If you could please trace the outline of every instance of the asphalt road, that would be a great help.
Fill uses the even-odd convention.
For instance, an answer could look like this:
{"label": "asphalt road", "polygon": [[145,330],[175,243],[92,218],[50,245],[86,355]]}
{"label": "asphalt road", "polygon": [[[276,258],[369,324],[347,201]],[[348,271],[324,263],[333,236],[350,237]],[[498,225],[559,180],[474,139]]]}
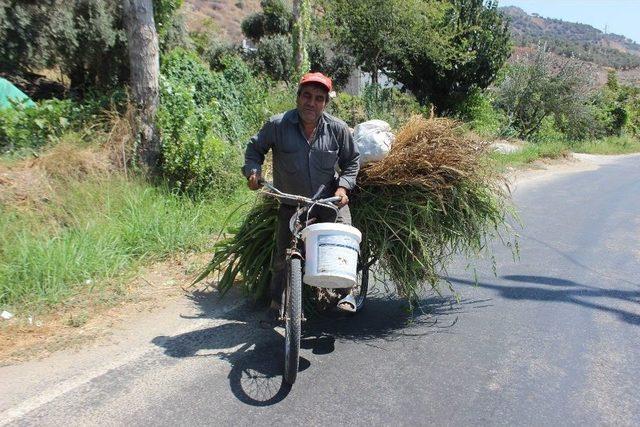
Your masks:
{"label": "asphalt road", "polygon": [[[194,298],[199,314],[183,333],[157,333],[143,345],[137,345],[80,370],[86,375],[75,382],[72,376],[28,391],[28,383],[0,405],[0,421],[12,425],[330,425],[341,424],[372,425],[640,425],[640,192],[640,156],[621,158],[594,171],[573,174],[516,188],[514,197],[522,218],[519,262],[514,262],[508,250],[497,247],[497,276],[493,275],[490,263],[481,264],[476,287],[463,259],[451,268],[448,276],[463,298],[459,304],[449,297],[424,296],[424,312],[409,319],[401,303],[379,291],[373,295],[366,310],[353,318],[326,318],[305,325],[301,365],[302,370],[293,389],[281,385],[282,336],[275,330],[259,328],[256,313],[241,304],[222,310],[219,305]],[[0,372],[18,378],[30,364]]]}

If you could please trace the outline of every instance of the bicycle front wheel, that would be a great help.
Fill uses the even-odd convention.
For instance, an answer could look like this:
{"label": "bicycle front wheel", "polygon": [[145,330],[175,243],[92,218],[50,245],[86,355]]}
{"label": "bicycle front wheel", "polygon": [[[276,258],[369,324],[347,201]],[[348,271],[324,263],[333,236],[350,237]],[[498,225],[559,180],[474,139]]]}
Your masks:
{"label": "bicycle front wheel", "polygon": [[284,379],[289,384],[293,384],[297,376],[299,364],[299,356],[301,332],[302,306],[302,276],[301,259],[292,257],[289,264],[288,281],[286,289],[285,324],[285,354]]}

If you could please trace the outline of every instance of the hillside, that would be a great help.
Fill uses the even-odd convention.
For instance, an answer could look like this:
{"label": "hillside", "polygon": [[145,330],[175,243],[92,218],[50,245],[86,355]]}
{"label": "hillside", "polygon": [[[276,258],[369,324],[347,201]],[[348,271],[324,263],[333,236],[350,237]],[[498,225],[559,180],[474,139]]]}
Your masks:
{"label": "hillside", "polygon": [[241,25],[242,20],[247,16],[252,13],[260,10],[260,0],[185,0],[185,9],[188,25],[191,30],[198,29],[206,22],[212,20],[220,31],[221,36],[229,41],[238,42],[242,40]]}
{"label": "hillside", "polygon": [[545,18],[536,14],[530,15],[523,10],[517,7],[510,6],[499,9],[509,18],[511,23],[510,27],[514,41],[518,46],[527,47],[541,43],[545,43],[550,50],[560,55],[575,57],[601,66],[610,67],[621,71],[634,69],[640,67],[640,44],[620,35],[607,33],[586,24],[568,22],[557,19]]}

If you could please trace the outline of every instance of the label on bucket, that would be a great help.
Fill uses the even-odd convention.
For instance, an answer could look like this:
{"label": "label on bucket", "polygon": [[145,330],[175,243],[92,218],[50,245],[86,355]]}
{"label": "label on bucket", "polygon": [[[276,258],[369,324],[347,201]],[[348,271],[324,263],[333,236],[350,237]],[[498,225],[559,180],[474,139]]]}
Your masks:
{"label": "label on bucket", "polygon": [[318,258],[317,269],[318,273],[329,273],[339,275],[345,275],[355,277],[357,269],[357,262],[359,247],[357,243],[351,238],[347,236],[333,235],[326,235],[318,237]]}

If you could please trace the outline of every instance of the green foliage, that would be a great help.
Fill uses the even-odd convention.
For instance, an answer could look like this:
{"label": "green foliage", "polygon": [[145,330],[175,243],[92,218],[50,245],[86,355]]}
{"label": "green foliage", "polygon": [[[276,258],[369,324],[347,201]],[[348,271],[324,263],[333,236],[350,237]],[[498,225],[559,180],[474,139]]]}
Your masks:
{"label": "green foliage", "polygon": [[104,106],[100,100],[96,100],[91,103],[80,104],[70,100],[53,100],[41,101],[36,107],[24,107],[18,106],[14,109],[6,109],[0,110],[0,152],[17,152],[27,149],[35,149],[57,141],[62,134],[68,131],[88,131],[88,127],[95,122],[100,109]]}
{"label": "green foliage", "polygon": [[405,123],[411,115],[415,114],[426,113],[426,111],[413,96],[406,94],[395,88],[381,88],[371,85],[364,88],[362,96],[353,96],[346,93],[341,93],[329,104],[329,108],[332,114],[346,122],[349,126],[353,127],[359,123],[369,120],[376,119],[387,121],[392,127],[397,129]]}
{"label": "green foliage", "polygon": [[[431,102],[439,112],[456,111],[459,105],[476,89],[484,89],[492,83],[511,52],[510,38],[507,23],[497,10],[497,2],[478,0],[452,0],[441,18],[436,18],[435,30],[419,32],[419,37],[401,41],[400,48],[392,52],[389,74],[408,89],[413,92],[422,103]],[[419,24],[418,28],[430,28],[429,22]],[[433,46],[434,43],[443,43],[439,46]]]}
{"label": "green foliage", "polygon": [[506,118],[503,112],[493,107],[493,100],[490,93],[485,92],[475,89],[469,96],[458,108],[458,117],[462,120],[468,123],[469,127],[481,136],[486,137],[496,137],[502,133],[506,124]]}
{"label": "green foliage", "polygon": [[404,12],[410,10],[415,11],[416,1],[405,2],[400,0],[337,0],[332,2],[327,2],[327,21],[331,22],[330,30],[338,45],[347,47],[355,58],[357,65],[373,75],[374,83],[377,83],[377,72],[386,68],[391,51],[399,44],[399,40],[411,35],[413,28],[408,24],[412,21],[403,22]]}
{"label": "green foliage", "polygon": [[271,78],[281,81],[289,81],[294,74],[293,53],[293,49],[290,36],[286,35],[275,35],[263,37],[257,45],[257,51],[255,61],[257,68],[263,72],[267,73]]}
{"label": "green foliage", "polygon": [[640,138],[640,88],[636,87],[625,87],[624,90],[627,96],[625,108],[628,114],[628,118],[625,130],[626,131],[637,138]]}
{"label": "green foliage", "polygon": [[505,78],[497,88],[495,93],[497,107],[503,110],[507,116],[507,126],[514,128],[522,139],[533,138],[548,117],[554,117],[556,127],[570,138],[584,138],[598,133],[597,124],[591,102],[591,93],[588,75],[582,64],[573,60],[565,60],[559,63],[541,46],[535,53],[521,57],[508,69]]}
{"label": "green foliage", "polygon": [[310,72],[320,72],[332,78],[333,83],[335,88],[340,88],[346,85],[350,76],[356,67],[355,60],[348,52],[330,42],[319,40],[319,37],[313,36],[306,47],[309,53],[310,67]]}
{"label": "green foliage", "polygon": [[125,35],[123,29],[120,3],[115,1],[86,0],[80,1],[43,0],[36,2],[26,2],[11,0],[0,5],[6,18],[0,24],[6,37],[0,48],[0,62],[2,70],[13,73],[24,73],[58,65],[69,77],[72,85],[81,95],[90,87],[110,88],[122,83],[128,79],[128,60]]}
{"label": "green foliage", "polygon": [[258,40],[264,36],[264,15],[261,13],[253,13],[249,15],[242,21],[241,26],[242,33],[248,38],[254,40]]}
{"label": "green foliage", "polygon": [[210,70],[195,54],[182,50],[176,50],[164,57],[162,65],[161,104],[157,118],[163,141],[163,172],[177,187],[193,195],[213,191],[220,193],[229,193],[240,184],[242,179],[239,169],[242,143],[259,128],[268,113],[265,109],[266,90],[264,83],[253,77],[245,63],[237,56],[228,56],[223,59],[223,70],[218,72]]}
{"label": "green foliage", "polygon": [[609,136],[594,140],[571,141],[570,146],[572,151],[593,154],[621,154],[636,153],[640,152],[640,139],[629,135],[623,135],[619,136]]}
{"label": "green foliage", "polygon": [[495,152],[491,154],[491,159],[496,169],[502,171],[508,168],[518,167],[530,164],[541,159],[553,159],[565,156],[569,153],[569,148],[567,144],[561,140],[552,140],[545,140],[535,143],[528,143],[520,150],[510,153],[505,153]]}
{"label": "green foliage", "polygon": [[[37,2],[27,2],[14,0],[0,2],[0,34],[2,41],[0,45],[0,71],[15,73],[20,73],[31,70],[49,67],[59,59],[59,54],[57,41],[72,38],[73,28],[72,15],[69,7],[64,5],[63,0],[44,0]],[[57,10],[55,14],[49,13],[53,10]]]}
{"label": "green foliage", "polygon": [[256,41],[266,36],[289,34],[291,30],[293,18],[292,12],[283,0],[262,0],[261,3],[262,12],[254,13],[250,15],[242,21],[241,26],[242,32],[246,37]]}
{"label": "green foliage", "polygon": [[357,63],[372,74],[373,83],[377,83],[377,74],[380,69],[402,84],[418,98],[422,104],[433,103],[439,112],[453,111],[476,88],[485,89],[495,78],[510,52],[508,26],[497,10],[497,2],[478,0],[453,0],[449,2],[411,0],[407,1],[393,0],[335,0],[329,8],[330,19],[334,20],[333,33],[337,40],[349,48],[355,57]]}
{"label": "green foliage", "polygon": [[[0,34],[4,35],[0,50],[0,71],[16,74],[21,74],[48,68],[58,67],[69,77],[71,86],[77,95],[84,96],[90,89],[107,90],[124,85],[129,79],[129,63],[127,42],[124,26],[121,2],[116,0],[48,0],[28,1],[8,0],[0,3]],[[165,50],[175,46],[189,45],[181,16],[175,14],[183,0],[154,0],[155,14],[161,45]]]}

